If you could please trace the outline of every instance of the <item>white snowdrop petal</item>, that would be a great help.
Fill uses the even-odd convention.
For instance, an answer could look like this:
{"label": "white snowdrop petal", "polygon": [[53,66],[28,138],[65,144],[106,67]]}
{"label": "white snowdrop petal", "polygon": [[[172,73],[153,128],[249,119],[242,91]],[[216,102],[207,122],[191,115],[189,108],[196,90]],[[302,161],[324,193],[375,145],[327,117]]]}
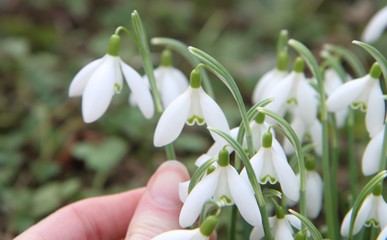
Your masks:
{"label": "white snowdrop petal", "polygon": [[[369,214],[372,207],[372,198],[370,194],[369,196],[367,196],[360,208],[358,212],[357,217],[355,221],[353,231],[353,235],[354,235],[360,231],[364,224],[368,219],[367,219]],[[351,210],[348,212],[344,218],[341,228],[341,235],[345,237],[349,237],[350,225],[351,217],[353,209],[349,209]]]}
{"label": "white snowdrop petal", "polygon": [[384,132],[384,128],[382,128],[382,132],[381,130],[375,137],[373,137],[367,145],[362,158],[362,171],[365,176],[368,176],[377,173],[379,169],[379,167],[381,156],[383,142]]}
{"label": "white snowdrop petal", "polygon": [[107,58],[94,72],[90,78],[86,86],[83,94],[82,103],[82,112],[83,118],[86,123],[90,123],[93,122],[99,118],[104,114],[108,107],[114,94],[114,82],[112,78],[115,76],[114,68],[112,59]]}
{"label": "white snowdrop petal", "polygon": [[384,227],[381,232],[378,236],[377,240],[386,240],[387,238],[387,227]]}
{"label": "white snowdrop petal", "polygon": [[364,89],[366,89],[367,85],[369,81],[369,75],[364,76],[364,77],[347,82],[334,91],[328,98],[326,103],[328,111],[335,112],[339,111],[343,109],[353,103],[362,93]]}
{"label": "white snowdrop petal", "polygon": [[81,96],[83,93],[85,89],[87,83],[94,72],[100,64],[104,61],[104,57],[101,58],[93,61],[89,63],[78,72],[75,76],[70,85],[69,90],[69,97]]}
{"label": "white snowdrop petal", "polygon": [[115,72],[114,79],[114,87],[115,93],[119,94],[121,91],[123,87],[123,77],[121,71],[121,63],[122,61],[120,57],[118,57],[107,55],[107,58],[111,58],[113,62],[114,74]]}
{"label": "white snowdrop petal", "polygon": [[306,128],[308,128],[312,125],[315,120],[317,116],[318,104],[318,98],[317,93],[314,88],[310,86],[305,77],[303,77],[299,80],[297,94],[298,106],[300,110],[299,113],[305,124],[307,125]]}
{"label": "white snowdrop petal", "polygon": [[274,239],[279,240],[293,240],[293,237],[291,228],[286,223],[283,219],[279,219],[277,222],[277,226],[276,230],[274,234]]}
{"label": "white snowdrop petal", "polygon": [[387,25],[387,7],[384,7],[375,14],[371,19],[365,28],[363,33],[362,36],[363,41],[370,43],[376,41],[382,34]]}
{"label": "white snowdrop petal", "polygon": [[387,204],[384,200],[382,195],[376,197],[378,202],[378,206],[377,210],[378,218],[381,228],[383,228],[387,226]]}
{"label": "white snowdrop petal", "polygon": [[318,121],[320,120],[315,119],[315,120],[309,131],[314,145],[315,145],[315,152],[320,156],[322,156],[323,148],[323,142],[322,144],[323,138],[323,131],[322,124]]}
{"label": "white snowdrop petal", "polygon": [[[252,167],[258,181],[260,181],[262,169],[263,169],[264,161],[266,161],[265,157],[264,159],[265,153],[265,151],[269,151],[267,150],[269,149],[261,148],[250,160]],[[246,169],[244,167],[240,174],[246,181],[250,181],[249,180]],[[270,159],[266,159],[269,160],[270,162]]]}
{"label": "white snowdrop petal", "polygon": [[274,150],[272,153],[273,153],[273,165],[277,174],[278,180],[280,182],[281,188],[285,195],[289,198],[295,201],[297,201],[299,197],[299,186],[296,175],[295,174],[291,168],[283,151],[281,147],[278,142],[279,141],[273,140],[273,146],[272,146]]}
{"label": "white snowdrop petal", "polygon": [[267,105],[267,108],[273,111],[279,115],[282,116],[285,114],[286,108],[287,103],[286,102],[288,99],[290,95],[294,83],[294,79],[300,77],[300,73],[292,72],[285,78],[279,83],[276,86],[268,95],[268,97],[270,97],[274,98],[274,101]]}
{"label": "white snowdrop petal", "polygon": [[252,240],[258,240],[262,239],[265,235],[264,232],[263,225],[257,225],[259,226],[255,226],[252,230],[250,234],[250,235],[249,239]]}
{"label": "white snowdrop petal", "polygon": [[[299,111],[295,111],[297,112],[296,114],[293,113],[293,119],[291,123],[291,126],[300,141],[302,142],[306,129],[305,127],[306,127],[301,118],[297,115],[296,115]],[[284,142],[284,146],[283,148],[285,153],[289,155],[290,155],[296,152],[293,146],[290,141],[286,138],[285,138]]]}
{"label": "white snowdrop petal", "polygon": [[370,91],[368,100],[367,105],[366,119],[365,120],[366,126],[371,138],[375,135],[383,128],[385,112],[385,108],[384,97],[379,84],[379,80],[375,79],[373,85],[371,91]]}
{"label": "white snowdrop petal", "polygon": [[186,121],[189,112],[189,108],[191,100],[191,90],[189,87],[185,92],[173,101],[165,110],[161,116],[155,130],[154,139],[154,146],[159,147],[164,146],[174,141],[178,137],[182,130]]}
{"label": "white snowdrop petal", "polygon": [[276,85],[277,84],[286,77],[287,73],[286,71],[281,71],[276,68],[274,68],[263,75],[258,81],[254,89],[252,99],[253,103],[256,103],[260,101],[270,97],[269,93]]}
{"label": "white snowdrop petal", "polygon": [[248,182],[243,179],[237,172],[234,168],[229,165],[227,168],[228,179],[228,183],[230,191],[232,198],[239,210],[242,216],[250,225],[254,226],[258,226],[261,221],[261,215],[257,203],[255,199],[254,194],[251,190],[251,188],[248,184]]}
{"label": "white snowdrop petal", "polygon": [[132,95],[134,100],[139,107],[144,116],[149,119],[153,117],[154,112],[154,108],[153,99],[151,95],[150,91],[145,82],[143,78],[132,68],[125,63],[121,61],[121,67],[126,81],[129,87],[132,92]]}
{"label": "white snowdrop petal", "polygon": [[186,182],[179,183],[179,197],[181,201],[181,202],[185,202],[186,198],[188,197],[188,193],[190,181],[184,181]]}
{"label": "white snowdrop petal", "polygon": [[336,124],[338,128],[343,128],[345,125],[347,119],[348,113],[348,108],[345,108],[341,110],[336,112],[335,115],[336,120]]}
{"label": "white snowdrop petal", "polygon": [[185,201],[181,210],[179,220],[180,226],[184,228],[188,227],[193,224],[200,214],[200,213],[205,202],[210,199],[213,195],[218,184],[220,173],[221,173],[219,168],[213,172],[202,179],[192,190],[189,194]]}
{"label": "white snowdrop petal", "polygon": [[[200,87],[198,91],[199,91],[200,104],[203,114],[203,116],[206,122],[208,127],[211,127],[222,131],[228,133],[230,133],[230,129],[226,118],[223,112],[218,105],[211,97],[207,95],[201,87]],[[222,141],[222,138],[216,134],[211,132],[211,134],[215,141]]]}
{"label": "white snowdrop petal", "polygon": [[200,233],[200,229],[196,228],[197,229],[189,229],[191,230],[184,229],[174,230],[163,233],[151,239],[154,240],[194,240],[192,239],[198,240],[205,239],[209,239],[209,237],[205,237]]}
{"label": "white snowdrop petal", "polygon": [[307,172],[306,191],[306,196],[307,200],[306,205],[307,209],[307,213],[310,218],[314,219],[318,216],[320,212],[322,207],[323,191],[323,182],[320,176],[317,172],[313,171],[309,171]]}
{"label": "white snowdrop petal", "polygon": [[289,223],[290,225],[299,230],[301,229],[302,225],[302,224],[300,220],[300,219],[293,215],[289,214],[287,214],[286,216],[285,214],[285,218]]}

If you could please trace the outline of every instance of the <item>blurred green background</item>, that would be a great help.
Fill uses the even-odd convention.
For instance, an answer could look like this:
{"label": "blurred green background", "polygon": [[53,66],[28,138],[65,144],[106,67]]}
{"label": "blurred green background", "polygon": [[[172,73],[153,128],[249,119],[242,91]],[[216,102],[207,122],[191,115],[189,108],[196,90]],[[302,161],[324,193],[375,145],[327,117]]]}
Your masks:
{"label": "blurred green background", "polygon": [[[140,13],[149,37],[164,36],[178,39],[190,45],[203,49],[224,64],[236,78],[248,105],[253,88],[259,76],[275,65],[275,55],[276,39],[281,29],[288,29],[290,37],[302,41],[318,55],[323,43],[334,43],[351,48],[366,61],[371,61],[367,55],[350,42],[354,39],[359,39],[362,30],[369,19],[380,7],[386,5],[387,1],[349,0],[221,0],[217,1],[195,0],[81,0],[73,1],[51,0],[28,1],[18,0],[0,0],[0,233],[0,239],[9,239],[61,206],[86,197],[117,192],[144,185],[152,172],[165,159],[163,150],[152,146],[153,131],[157,120],[145,121],[137,108],[128,107],[128,89],[115,96],[106,114],[94,124],[83,124],[80,109],[80,98],[68,99],[68,87],[73,77],[87,62],[100,57],[106,53],[108,39],[118,25],[130,27],[130,14],[135,9]],[[209,135],[201,128],[190,128],[177,141],[176,146],[178,158],[192,168],[195,159],[212,144]],[[239,120],[235,105],[224,87],[215,80],[216,95],[233,128]],[[143,72],[137,48],[128,36],[123,37],[122,58],[141,73]],[[175,65],[189,75],[191,67],[187,61],[175,54]],[[386,35],[373,45],[383,52],[387,52],[387,39]],[[156,67],[161,48],[152,46]]]}

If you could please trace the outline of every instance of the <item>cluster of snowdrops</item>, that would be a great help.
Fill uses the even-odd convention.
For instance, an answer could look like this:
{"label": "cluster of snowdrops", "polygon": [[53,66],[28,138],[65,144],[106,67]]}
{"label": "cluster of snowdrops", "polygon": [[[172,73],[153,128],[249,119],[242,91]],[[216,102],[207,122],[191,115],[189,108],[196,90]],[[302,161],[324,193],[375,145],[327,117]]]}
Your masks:
{"label": "cluster of snowdrops", "polygon": [[[173,143],[179,136],[185,125],[205,125],[214,141],[210,149],[196,160],[197,169],[190,180],[179,185],[180,198],[183,203],[179,219],[182,228],[161,234],[153,239],[208,239],[216,229],[223,209],[230,208],[230,234],[235,237],[240,217],[252,228],[250,239],[322,239],[323,235],[331,239],[337,239],[341,236],[351,238],[360,232],[364,235],[363,227],[370,227],[379,235],[377,239],[387,239],[387,205],[382,195],[383,180],[387,174],[385,170],[387,145],[385,126],[385,99],[380,82],[381,78],[387,79],[387,61],[379,51],[365,42],[354,41],[375,59],[375,63],[366,70],[351,51],[339,46],[326,45],[321,52],[323,61],[320,65],[307,47],[296,40],[288,38],[288,34],[285,30],[280,33],[277,48],[277,65],[260,78],[252,94],[253,107],[247,108],[232,75],[215,59],[200,49],[186,46],[177,40],[166,38],[153,38],[151,43],[167,47],[161,54],[161,65],[154,70],[150,55],[149,44],[139,15],[135,10],[132,14],[132,29],[119,27],[111,37],[106,55],[86,65],[75,77],[70,85],[69,97],[82,96],[82,114],[85,122],[90,123],[99,119],[107,110],[113,96],[122,90],[125,80],[131,92],[129,99],[130,105],[137,106],[147,120],[155,116],[159,119],[154,134],[154,146],[165,147],[167,159],[176,159]],[[370,137],[361,160],[361,174],[370,178],[360,191],[356,189],[362,176],[357,176],[356,156],[349,156],[351,196],[347,202],[353,205],[342,221],[338,222],[337,187],[336,183],[339,142],[338,129],[347,128],[353,133],[354,124],[354,113],[357,109],[365,113],[365,128]],[[225,115],[215,100],[208,73],[211,73],[229,89],[237,104],[241,119],[240,125],[231,128]],[[120,59],[121,35],[126,33],[131,36],[141,55],[145,73],[144,77]],[[382,10],[367,27],[364,38],[367,43],[379,37],[386,23]],[[194,66],[189,78],[172,65],[172,51],[181,54]],[[326,230],[322,232],[313,224],[313,220],[324,215]],[[298,54],[290,66],[290,47]],[[353,140],[353,136],[348,136],[349,149],[353,152]],[[311,79],[304,76],[307,66],[312,74]],[[343,65],[344,61],[350,67],[351,75]]]}

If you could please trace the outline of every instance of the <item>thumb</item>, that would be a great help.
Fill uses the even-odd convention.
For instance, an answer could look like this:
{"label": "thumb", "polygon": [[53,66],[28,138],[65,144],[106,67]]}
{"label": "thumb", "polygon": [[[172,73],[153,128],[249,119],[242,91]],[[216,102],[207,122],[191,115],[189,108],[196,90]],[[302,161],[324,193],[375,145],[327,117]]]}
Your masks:
{"label": "thumb", "polygon": [[177,161],[167,161],[161,165],[148,182],[146,191],[142,197],[138,205],[130,224],[126,237],[127,240],[148,240],[163,232],[180,228],[178,221],[179,215],[182,205],[179,196],[178,186],[180,182],[188,181],[189,175],[184,165]]}

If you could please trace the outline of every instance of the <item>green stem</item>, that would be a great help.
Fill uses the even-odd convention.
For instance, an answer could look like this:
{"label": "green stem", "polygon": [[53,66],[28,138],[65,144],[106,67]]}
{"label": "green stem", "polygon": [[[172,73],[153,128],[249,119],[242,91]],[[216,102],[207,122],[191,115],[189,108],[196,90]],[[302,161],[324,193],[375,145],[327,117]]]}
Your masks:
{"label": "green stem", "polygon": [[[163,108],[160,94],[158,90],[154,73],[154,69],[149,48],[148,39],[140,17],[136,10],[131,14],[132,22],[132,26],[134,30],[134,38],[137,45],[139,49],[142,59],[144,67],[144,70],[148,78],[156,110],[158,117],[160,117],[163,111]],[[176,159],[175,151],[172,144],[168,144],[165,148],[167,159]]]}
{"label": "green stem", "polygon": [[323,149],[322,160],[323,174],[325,206],[325,215],[327,220],[328,230],[328,234],[329,238],[334,239],[339,239],[338,222],[338,214],[334,205],[333,201],[332,192],[331,172],[329,157],[329,134],[327,113],[326,100],[324,85],[324,78],[321,70],[315,58],[308,48],[304,45],[296,40],[290,39],[288,43],[304,58],[309,67],[313,74],[316,78],[318,83],[318,90],[320,98],[320,114],[323,131]]}
{"label": "green stem", "polygon": [[354,134],[355,126],[354,121],[355,123],[355,118],[353,109],[350,108],[348,112],[346,131],[347,133],[347,138],[348,150],[347,152],[349,164],[350,177],[349,175],[350,181],[350,186],[352,199],[351,200],[352,204],[357,195],[359,190],[358,187],[358,171],[356,158],[355,153],[355,138]]}
{"label": "green stem", "polygon": [[229,240],[235,240],[236,238],[236,232],[238,220],[238,210],[236,206],[233,206],[231,212],[231,219],[229,227]]}

